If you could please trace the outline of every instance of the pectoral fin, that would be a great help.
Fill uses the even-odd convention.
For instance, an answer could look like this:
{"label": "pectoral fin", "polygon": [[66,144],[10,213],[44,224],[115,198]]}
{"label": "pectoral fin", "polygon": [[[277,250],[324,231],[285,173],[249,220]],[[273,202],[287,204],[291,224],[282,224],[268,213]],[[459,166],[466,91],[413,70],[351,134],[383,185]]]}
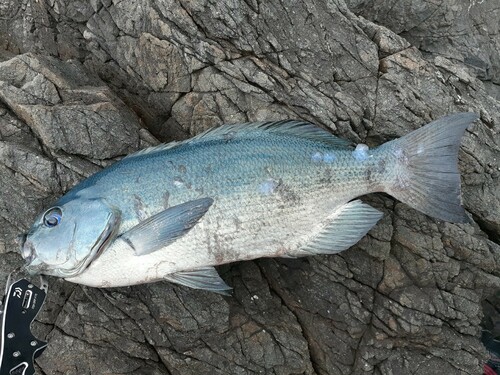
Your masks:
{"label": "pectoral fin", "polygon": [[206,267],[193,270],[178,272],[166,276],[165,279],[171,282],[175,283],[196,289],[201,289],[210,291],[224,295],[230,295],[230,291],[232,288],[227,285],[218,274],[214,267]]}
{"label": "pectoral fin", "polygon": [[310,242],[300,249],[298,254],[292,254],[301,256],[317,254],[334,254],[347,249],[359,241],[378,221],[383,215],[381,212],[364,203],[359,200],[355,200],[346,204],[338,209],[338,213],[334,217],[330,223],[326,225],[318,235],[312,238]]}
{"label": "pectoral fin", "polygon": [[213,199],[209,198],[204,198],[191,201],[169,208],[154,215],[143,221],[120,236],[134,249],[137,256],[149,254],[157,250],[167,246],[188,232],[208,210],[213,203]]}

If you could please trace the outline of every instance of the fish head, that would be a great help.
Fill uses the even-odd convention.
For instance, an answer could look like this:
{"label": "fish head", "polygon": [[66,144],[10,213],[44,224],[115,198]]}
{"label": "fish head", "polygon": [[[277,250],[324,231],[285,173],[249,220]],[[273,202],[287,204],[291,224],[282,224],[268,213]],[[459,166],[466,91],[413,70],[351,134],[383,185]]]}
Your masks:
{"label": "fish head", "polygon": [[38,216],[27,234],[20,238],[21,254],[26,261],[25,270],[31,274],[43,274],[61,277],[71,277],[80,274],[108,245],[112,240],[120,221],[120,215],[118,210],[111,208],[103,199],[74,199],[61,204],[56,204]]}

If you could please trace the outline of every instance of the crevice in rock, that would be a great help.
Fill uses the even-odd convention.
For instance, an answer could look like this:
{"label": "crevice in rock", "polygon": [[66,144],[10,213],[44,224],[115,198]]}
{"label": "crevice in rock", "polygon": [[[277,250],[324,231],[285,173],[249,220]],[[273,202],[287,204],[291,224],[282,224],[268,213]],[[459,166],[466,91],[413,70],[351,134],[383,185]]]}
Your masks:
{"label": "crevice in rock", "polygon": [[485,220],[477,215],[473,214],[472,215],[474,219],[474,220],[480,228],[482,232],[486,234],[489,240],[500,246],[500,233],[497,232],[497,229]]}
{"label": "crevice in rock", "polygon": [[258,262],[256,263],[265,279],[266,279],[270,289],[281,301],[294,316],[301,328],[302,332],[304,338],[308,344],[310,358],[315,374],[319,375],[324,374],[320,364],[322,362],[318,358],[311,344],[311,340],[312,338],[309,333],[305,327],[304,323],[294,307],[288,303],[286,298],[282,293],[280,289],[275,285],[276,282]]}

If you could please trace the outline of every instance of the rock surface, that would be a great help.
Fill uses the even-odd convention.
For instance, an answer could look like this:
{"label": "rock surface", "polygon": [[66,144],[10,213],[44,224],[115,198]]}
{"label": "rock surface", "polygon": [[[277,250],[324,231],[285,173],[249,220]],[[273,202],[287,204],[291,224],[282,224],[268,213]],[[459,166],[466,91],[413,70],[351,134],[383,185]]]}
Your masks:
{"label": "rock surface", "polygon": [[77,182],[124,155],[157,142],[182,139],[223,123],[272,119],[299,118],[322,125],[342,137],[375,145],[402,135],[439,116],[458,111],[474,111],[482,117],[465,135],[459,161],[463,179],[463,202],[473,222],[459,225],[435,221],[382,194],[365,197],[386,215],[362,242],[340,255],[291,260],[261,260],[220,267],[219,271],[235,293],[229,298],[163,283],[107,290],[92,289],[51,278],[48,301],[34,326],[38,336],[49,339],[49,347],[37,361],[39,374],[413,374],[480,374],[487,355],[479,340],[483,301],[500,289],[500,195],[499,10],[494,1],[469,1],[447,0],[443,2],[359,0],[301,1],[218,1],[6,0],[0,7],[0,165],[0,279],[3,283],[9,271],[22,263],[13,238],[27,229],[36,214]]}

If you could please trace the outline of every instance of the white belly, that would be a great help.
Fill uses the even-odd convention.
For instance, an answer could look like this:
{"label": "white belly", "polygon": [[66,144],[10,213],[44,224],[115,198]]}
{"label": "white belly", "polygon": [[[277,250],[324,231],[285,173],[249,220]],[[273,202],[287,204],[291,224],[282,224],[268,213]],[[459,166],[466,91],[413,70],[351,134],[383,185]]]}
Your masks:
{"label": "white belly", "polygon": [[132,285],[153,282],[164,279],[166,275],[181,271],[264,257],[276,257],[294,254],[302,246],[321,231],[339,206],[347,202],[351,197],[334,194],[326,190],[302,195],[298,205],[284,205],[276,200],[270,201],[266,198],[252,205],[229,211],[225,202],[219,202],[218,207],[212,207],[202,219],[185,235],[168,246],[149,254],[137,256],[132,248],[119,237],[80,275],[66,280],[95,287],[112,287]]}

